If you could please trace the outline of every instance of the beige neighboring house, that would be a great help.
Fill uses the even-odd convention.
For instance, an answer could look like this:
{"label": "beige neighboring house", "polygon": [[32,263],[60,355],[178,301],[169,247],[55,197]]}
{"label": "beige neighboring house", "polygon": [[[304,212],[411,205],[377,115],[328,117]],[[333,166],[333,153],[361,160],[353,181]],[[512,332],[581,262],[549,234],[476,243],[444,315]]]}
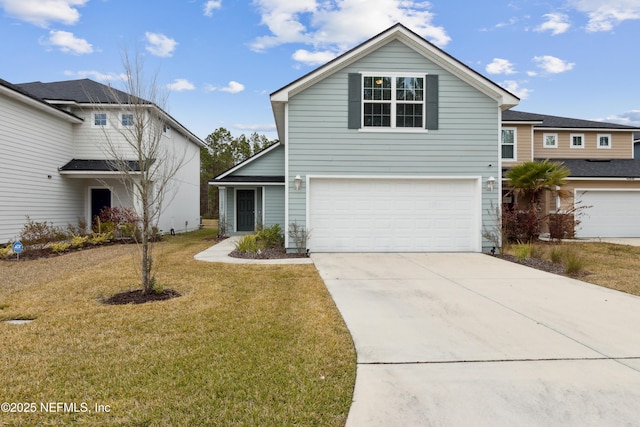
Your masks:
{"label": "beige neighboring house", "polygon": [[[77,225],[79,217],[89,222],[105,207],[134,207],[138,200],[120,178],[121,173],[113,168],[105,151],[106,135],[115,140],[122,135],[117,131],[132,124],[132,114],[126,101],[130,95],[116,90],[117,99],[113,99],[113,92],[106,86],[88,79],[45,83],[39,82],[13,84],[0,79],[0,229],[0,244],[16,239],[29,216],[33,221],[46,221],[63,228],[70,224]],[[163,233],[188,231],[199,227],[199,197],[200,149],[205,143],[172,117],[151,103],[147,107],[160,113],[162,123],[157,123],[163,130],[163,145],[168,153],[175,153],[184,162],[172,182],[172,196],[166,201],[157,226]],[[132,154],[131,169],[140,169]]]}
{"label": "beige neighboring house", "polygon": [[[589,207],[581,211],[579,226],[575,230],[576,236],[583,238],[606,237],[640,237],[640,158],[634,154],[634,146],[638,138],[638,128],[616,124],[507,110],[502,115],[502,163],[503,175],[512,166],[527,161],[548,159],[561,162],[569,168],[571,173],[563,190],[569,190],[571,197],[564,199],[557,198],[557,194],[547,197],[543,206],[548,213],[569,209],[576,203]],[[514,203],[512,196],[506,195],[504,203]],[[503,195],[508,193],[507,182],[503,181]]]}

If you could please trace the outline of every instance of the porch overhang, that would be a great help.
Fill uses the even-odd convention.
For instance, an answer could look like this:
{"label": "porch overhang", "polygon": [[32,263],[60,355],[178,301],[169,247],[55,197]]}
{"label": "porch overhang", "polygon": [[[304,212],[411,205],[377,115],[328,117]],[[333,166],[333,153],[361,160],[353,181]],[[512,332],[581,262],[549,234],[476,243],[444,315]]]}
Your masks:
{"label": "porch overhang", "polygon": [[208,181],[209,185],[218,187],[235,186],[261,186],[284,185],[285,181],[285,176],[227,176],[220,179],[212,179]]}
{"label": "porch overhang", "polygon": [[[111,160],[95,160],[73,159],[59,169],[59,174],[74,178],[100,178],[104,179],[121,177],[125,172],[117,168]],[[140,167],[138,161],[126,161],[127,173],[134,175],[140,175]]]}

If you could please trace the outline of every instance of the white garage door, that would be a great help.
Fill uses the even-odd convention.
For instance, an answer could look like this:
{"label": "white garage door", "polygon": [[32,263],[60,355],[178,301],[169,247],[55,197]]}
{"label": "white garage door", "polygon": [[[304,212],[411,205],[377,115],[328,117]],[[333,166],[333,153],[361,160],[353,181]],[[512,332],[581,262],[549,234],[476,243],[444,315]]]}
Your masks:
{"label": "white garage door", "polygon": [[480,215],[481,209],[478,181],[474,179],[424,179],[312,178],[309,185],[309,224],[310,232],[309,249],[313,252],[396,252],[481,251]]}
{"label": "white garage door", "polygon": [[581,223],[578,227],[576,234],[579,237],[640,237],[640,191],[583,190],[577,190],[576,199],[582,201],[582,206],[589,206],[580,217]]}

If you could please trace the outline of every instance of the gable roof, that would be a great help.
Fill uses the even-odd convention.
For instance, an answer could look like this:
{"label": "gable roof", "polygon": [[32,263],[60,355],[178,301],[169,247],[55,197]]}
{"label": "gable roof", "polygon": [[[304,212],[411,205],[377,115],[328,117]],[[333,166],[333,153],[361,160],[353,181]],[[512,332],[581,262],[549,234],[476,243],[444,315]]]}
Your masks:
{"label": "gable roof", "polygon": [[73,114],[48,103],[42,99],[35,96],[24,90],[20,87],[0,78],[0,92],[12,98],[17,99],[38,109],[63,118],[73,123],[81,123],[83,120]]}
{"label": "gable roof", "polygon": [[513,94],[477,72],[403,25],[398,23],[336,58],[274,92],[270,96],[278,133],[280,141],[284,141],[284,106],[288,101],[290,97],[332,74],[349,65],[392,41],[397,40],[402,42],[446,70],[478,90],[496,100],[503,110],[513,107],[519,103],[519,98]]}
{"label": "gable roof", "polygon": [[502,112],[502,122],[518,122],[535,123],[534,128],[539,128],[562,129],[566,128],[579,129],[596,129],[619,130],[625,130],[629,131],[636,130],[639,128],[618,124],[562,117],[524,112],[518,111],[508,110]]}
{"label": "gable roof", "polygon": [[[272,151],[281,146],[280,140],[261,150],[237,164],[228,169],[212,179],[208,182],[219,181],[227,177],[231,174],[235,172]],[[284,183],[284,177],[282,181]]]}

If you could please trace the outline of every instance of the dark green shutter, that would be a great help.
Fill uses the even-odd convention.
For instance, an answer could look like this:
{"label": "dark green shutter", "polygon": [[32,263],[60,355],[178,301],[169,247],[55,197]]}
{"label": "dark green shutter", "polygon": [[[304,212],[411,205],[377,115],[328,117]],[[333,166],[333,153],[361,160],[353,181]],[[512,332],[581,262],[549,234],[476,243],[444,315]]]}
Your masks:
{"label": "dark green shutter", "polygon": [[348,73],[348,129],[359,129],[361,124],[361,74],[357,73]]}
{"label": "dark green shutter", "polygon": [[426,101],[425,105],[426,115],[425,128],[431,130],[437,130],[439,123],[438,117],[439,113],[439,98],[438,100],[439,92],[439,84],[438,75],[426,75]]}

